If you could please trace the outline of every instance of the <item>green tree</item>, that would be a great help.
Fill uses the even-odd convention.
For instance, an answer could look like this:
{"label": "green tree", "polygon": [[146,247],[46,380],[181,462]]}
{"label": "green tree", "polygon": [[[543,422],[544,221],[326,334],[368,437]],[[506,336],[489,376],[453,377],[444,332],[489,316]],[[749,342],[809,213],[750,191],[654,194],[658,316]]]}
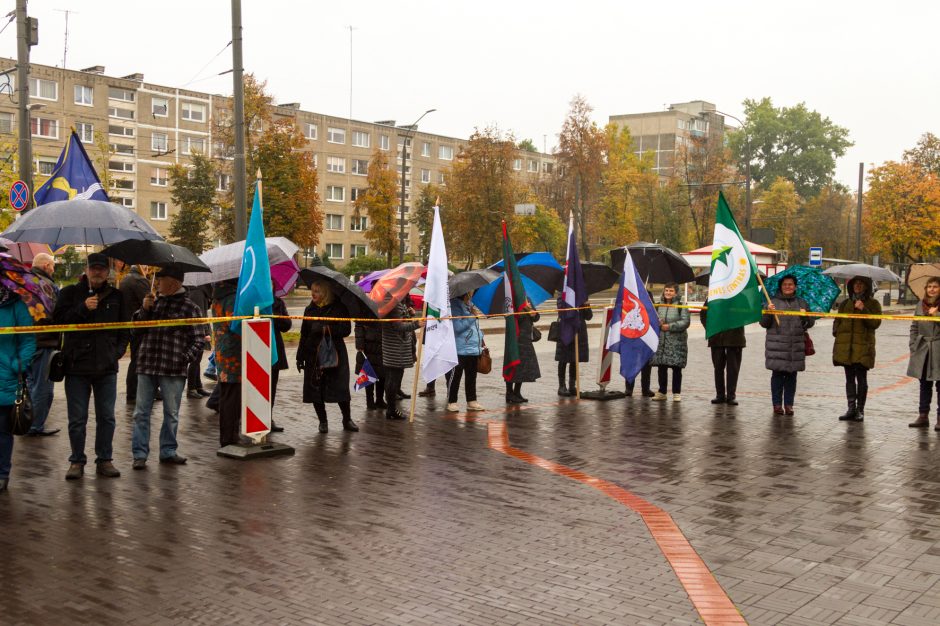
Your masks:
{"label": "green tree", "polygon": [[354,204],[356,217],[360,217],[364,211],[368,216],[368,227],[365,233],[365,237],[374,253],[387,256],[387,266],[391,267],[393,252],[399,247],[398,202],[398,182],[396,174],[390,169],[384,152],[377,149],[374,153],[368,168],[367,187],[360,192]]}
{"label": "green tree", "polygon": [[904,162],[910,163],[925,172],[933,173],[935,175],[940,176],[940,139],[932,133],[928,132],[921,136],[914,148],[905,151],[903,157]]}
{"label": "green tree", "polygon": [[795,227],[798,210],[800,206],[800,198],[796,191],[795,186],[791,181],[778,177],[760,197],[759,209],[755,217],[755,223],[767,228],[773,228],[775,233],[775,247],[779,250],[786,250],[790,255],[794,253],[791,244]]}
{"label": "green tree", "polygon": [[179,207],[179,211],[173,216],[170,226],[170,242],[187,248],[198,255],[210,246],[211,231],[208,227],[212,217],[212,209],[215,200],[216,174],[212,161],[204,155],[195,152],[192,156],[192,167],[176,164],[170,168],[171,198],[174,204]]}
{"label": "green tree", "polygon": [[418,229],[420,238],[419,241],[418,256],[422,259],[426,258],[429,254],[430,244],[432,234],[433,218],[433,208],[438,200],[441,192],[439,186],[432,184],[426,184],[422,188],[415,207],[414,222]]}
{"label": "green tree", "polygon": [[532,139],[526,139],[522,140],[518,142],[518,149],[531,152],[538,152],[538,151]]}
{"label": "green tree", "polygon": [[791,107],[774,107],[771,99],[766,97],[760,100],[744,100],[746,123],[741,130],[729,134],[730,147],[742,172],[748,160],[748,137],[750,149],[751,177],[758,183],[768,186],[781,177],[793,182],[800,197],[813,197],[831,181],[837,158],[843,156],[847,148],[852,146],[847,129],[833,123],[829,118],[808,109],[804,102]]}
{"label": "green tree", "polygon": [[344,274],[353,275],[360,273],[366,273],[389,267],[385,259],[381,257],[369,255],[362,255],[350,259],[345,265],[343,269]]}
{"label": "green tree", "polygon": [[526,252],[547,251],[557,258],[566,258],[566,250],[567,228],[554,210],[546,208],[535,200],[536,209],[535,214],[530,216],[516,216],[513,224],[512,239],[513,247],[516,252]]}

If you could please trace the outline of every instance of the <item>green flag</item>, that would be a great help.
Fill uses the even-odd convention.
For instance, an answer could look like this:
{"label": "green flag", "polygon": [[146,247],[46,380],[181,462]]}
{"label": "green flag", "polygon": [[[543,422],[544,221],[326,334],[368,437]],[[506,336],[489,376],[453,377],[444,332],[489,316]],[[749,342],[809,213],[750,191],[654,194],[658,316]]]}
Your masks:
{"label": "green flag", "polygon": [[719,193],[711,259],[711,267],[708,289],[708,308],[706,322],[706,337],[711,337],[719,332],[744,326],[759,321],[762,314],[761,294],[759,288],[756,263],[752,257],[723,195]]}
{"label": "green flag", "polygon": [[[507,230],[506,223],[502,222],[503,240],[504,271],[503,282],[506,313],[518,312],[526,304],[527,299]],[[506,315],[505,320],[504,356],[502,372],[504,380],[513,382],[516,368],[520,362],[518,342],[519,330],[517,315]]]}

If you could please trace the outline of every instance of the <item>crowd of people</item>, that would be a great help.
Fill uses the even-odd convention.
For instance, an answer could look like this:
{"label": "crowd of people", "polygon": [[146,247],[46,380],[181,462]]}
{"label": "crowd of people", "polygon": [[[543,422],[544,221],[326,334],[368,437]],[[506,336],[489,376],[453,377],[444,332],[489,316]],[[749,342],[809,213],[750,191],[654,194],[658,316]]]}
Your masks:
{"label": "crowd of people", "polygon": [[[183,287],[184,274],[170,267],[157,273],[153,284],[136,268],[121,268],[125,274],[118,288],[111,283],[111,260],[98,253],[90,253],[85,271],[75,284],[52,290],[54,306],[50,317],[35,324],[100,324],[104,326],[76,331],[0,334],[0,491],[7,490],[13,449],[12,421],[14,406],[26,386],[32,399],[33,422],[28,436],[53,436],[60,431],[46,426],[57,380],[64,380],[70,453],[66,480],[80,480],[86,464],[86,433],[93,399],[95,424],[95,472],[106,479],[121,476],[112,459],[119,360],[131,349],[127,373],[127,402],[134,406],[131,448],[134,470],[145,470],[150,454],[150,426],[154,404],[161,401],[163,418],[158,438],[158,462],[183,466],[187,459],[178,450],[177,434],[181,401],[188,385],[189,398],[208,397],[207,406],[219,412],[219,445],[246,444],[239,431],[241,399],[241,338],[231,321],[206,325],[164,325],[154,322],[233,315],[237,280],[214,284],[210,299],[203,290]],[[416,364],[416,332],[423,323],[405,302],[396,304],[383,323],[356,321],[325,280],[314,280],[301,327],[295,367],[303,374],[302,401],[313,405],[321,433],[329,432],[327,404],[338,404],[344,431],[358,432],[351,410],[350,375],[369,361],[377,380],[366,389],[366,410],[383,410],[388,420],[406,419],[398,403],[409,396],[401,388],[404,371]],[[771,404],[776,415],[794,415],[797,379],[814,347],[807,332],[816,323],[805,300],[797,296],[797,279],[788,275],[780,280],[779,292],[771,297],[759,325],[766,329],[765,362],[770,375]],[[682,305],[676,284],[666,284],[658,303],[659,346],[639,375],[642,396],[665,402],[671,373],[672,401],[681,402],[682,374],[688,360],[689,308]],[[835,319],[832,364],[844,368],[847,410],[838,420],[863,422],[868,391],[867,372],[876,364],[875,337],[881,320],[876,317]],[[459,389],[463,382],[467,412],[485,411],[477,396],[477,375],[486,347],[477,312],[468,293],[451,300],[458,364],[446,377],[447,412],[459,412]],[[940,323],[916,319],[910,326],[908,375],[920,381],[918,416],[909,427],[929,428],[932,399],[937,395],[937,422],[933,429],[940,432]],[[709,337],[716,394],[711,403],[737,405],[737,383],[746,341],[744,328],[734,328]],[[521,387],[542,377],[534,343],[540,339],[539,314],[529,302],[518,316],[520,362],[511,381],[504,383],[506,404],[526,403]],[[576,318],[578,330],[568,343],[555,335],[559,397],[576,395],[575,363],[589,361],[587,326],[592,310],[559,310],[559,321]],[[838,312],[880,315],[871,280],[857,276],[847,283],[847,295]],[[34,320],[16,292],[0,285],[0,327],[33,326]],[[272,368],[272,404],[276,397],[279,373],[289,367],[282,334],[292,329],[291,319],[275,319],[276,362]],[[940,277],[932,277],[913,314],[923,318],[940,316]],[[200,376],[202,353],[211,348],[216,387],[211,393],[203,388]],[[54,258],[42,253],[33,260],[32,273],[52,284]],[[131,320],[152,323],[130,329],[107,326]],[[275,297],[274,315],[287,316],[286,303]],[[351,361],[344,340],[354,334],[355,359]],[[658,370],[658,391],[651,391],[652,367]],[[425,397],[436,394],[433,382],[420,393]],[[703,325],[707,317],[707,308],[700,313]],[[634,380],[625,387],[631,396]],[[273,432],[284,430],[272,422]]]}

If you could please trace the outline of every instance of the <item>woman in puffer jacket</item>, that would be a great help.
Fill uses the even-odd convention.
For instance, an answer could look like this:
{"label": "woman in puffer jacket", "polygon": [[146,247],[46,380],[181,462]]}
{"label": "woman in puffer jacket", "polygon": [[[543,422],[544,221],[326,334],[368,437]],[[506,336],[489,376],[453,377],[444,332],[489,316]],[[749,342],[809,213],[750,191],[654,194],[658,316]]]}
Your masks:
{"label": "woman in puffer jacket", "polygon": [[[660,328],[660,336],[657,351],[650,363],[658,368],[659,390],[651,399],[655,401],[663,401],[667,398],[666,394],[669,370],[672,369],[672,390],[674,403],[681,401],[682,370],[687,366],[688,350],[688,328],[690,324],[690,314],[688,309],[671,306],[657,306]],[[665,284],[661,303],[667,305],[680,305],[682,300],[677,296],[678,287],[676,283]]]}
{"label": "woman in puffer jacket", "polygon": [[[864,319],[836,318],[833,325],[834,344],[833,349],[833,365],[844,367],[848,410],[838,418],[842,421],[863,421],[868,389],[867,378],[867,371],[875,366],[875,331],[881,324],[881,319]],[[882,311],[880,304],[873,297],[873,288],[871,279],[865,277],[857,276],[847,282],[848,298],[839,306],[838,313],[880,315]]]}
{"label": "woman in puffer jacket", "polygon": [[[766,329],[765,358],[766,368],[772,371],[771,380],[771,391],[774,413],[780,415],[793,415],[797,376],[797,372],[805,370],[805,331],[815,324],[815,319],[807,316],[785,315],[776,316],[772,314],[763,314],[759,324]],[[808,302],[796,296],[797,280],[792,276],[786,276],[779,282],[779,292],[772,297],[767,309],[774,310],[807,312]]]}

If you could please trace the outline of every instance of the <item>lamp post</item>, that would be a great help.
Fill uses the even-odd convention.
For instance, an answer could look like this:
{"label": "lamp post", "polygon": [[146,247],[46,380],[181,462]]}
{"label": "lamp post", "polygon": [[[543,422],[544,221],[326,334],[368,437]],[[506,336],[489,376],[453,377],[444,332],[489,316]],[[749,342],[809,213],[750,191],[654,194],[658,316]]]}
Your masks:
{"label": "lamp post", "polygon": [[752,236],[751,222],[752,218],[751,181],[750,165],[751,163],[751,154],[749,133],[744,122],[735,116],[716,110],[715,113],[732,119],[738,122],[742,131],[745,133],[745,145],[747,156],[746,161],[745,182],[746,186],[745,195],[745,235],[747,240],[750,241]]}
{"label": "lamp post", "polygon": [[405,252],[405,218],[406,208],[405,204],[406,190],[406,168],[407,140],[412,139],[416,133],[417,129],[417,124],[428,114],[437,110],[432,108],[426,111],[413,122],[409,127],[411,130],[409,135],[407,131],[403,134],[401,158],[401,179],[400,204],[399,263],[404,263],[403,259]]}

